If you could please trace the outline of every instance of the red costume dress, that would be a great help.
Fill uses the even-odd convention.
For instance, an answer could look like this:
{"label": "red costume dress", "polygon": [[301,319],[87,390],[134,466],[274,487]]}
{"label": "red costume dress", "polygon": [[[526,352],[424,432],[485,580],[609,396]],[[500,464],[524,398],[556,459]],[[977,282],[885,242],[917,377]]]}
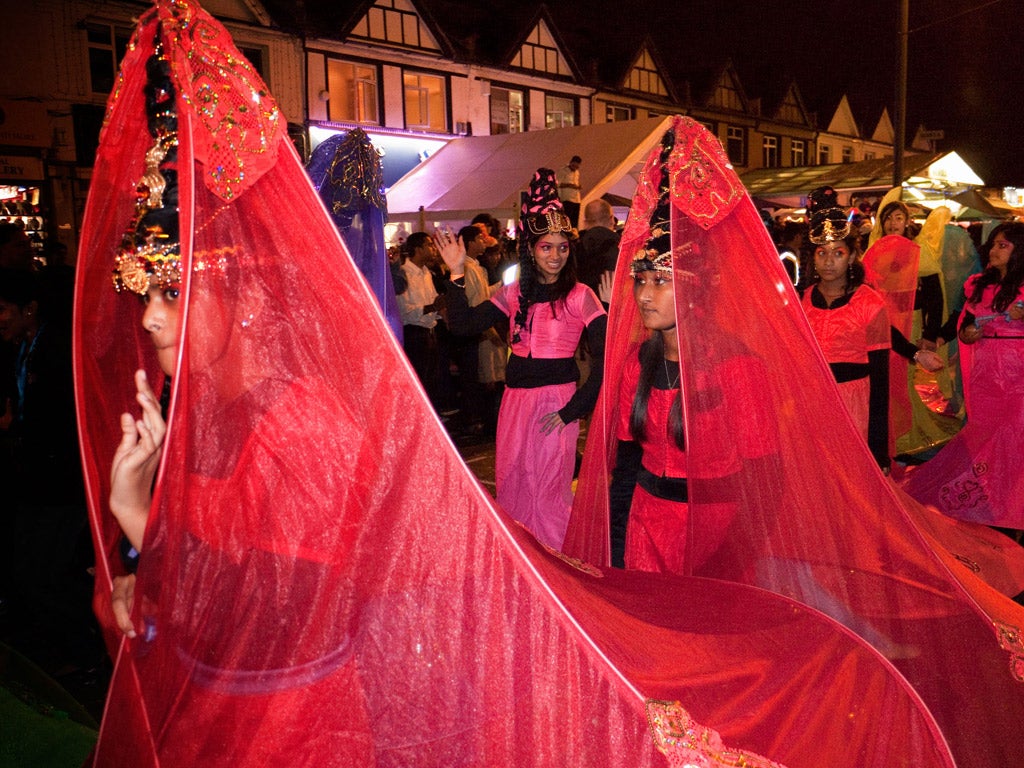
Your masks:
{"label": "red costume dress", "polygon": [[[731,415],[718,413],[723,403],[705,413],[693,414],[692,423],[697,431],[716,430],[728,425],[733,426],[719,439],[720,455],[694,476],[689,476],[685,451],[675,444],[669,424],[669,413],[679,390],[667,382],[655,382],[650,393],[642,450],[640,478],[634,490],[628,518],[625,558],[626,568],[658,572],[683,574],[696,572],[714,554],[725,537],[737,511],[738,493],[734,480],[744,461],[771,455],[777,450],[771,426],[758,416],[758,409]],[[703,377],[702,387],[738,387],[754,383],[749,373],[756,368],[756,361],[749,356],[736,355],[725,359]],[[621,441],[632,441],[629,419],[640,375],[640,361],[634,357],[627,363],[619,390],[619,424],[616,437]],[[684,497],[693,492],[700,501],[693,513]],[[669,372],[675,366],[665,364]]]}
{"label": "red costume dress", "polygon": [[[815,284],[805,291],[802,301],[809,323],[827,361],[836,373],[841,398],[861,435],[879,461],[886,465],[889,452],[888,435],[888,377],[876,377],[877,369],[872,369],[870,357],[872,352],[889,349],[891,345],[890,325],[885,303],[881,296],[867,285],[860,285],[853,293],[838,299],[829,307]],[[887,375],[889,362],[887,356],[881,362]],[[878,391],[872,393],[873,378]],[[852,364],[849,369],[842,364]]]}
{"label": "red costume dress", "polygon": [[[553,555],[496,509],[453,447],[289,144],[277,105],[218,23],[186,0],[162,0],[142,19],[122,66],[92,175],[76,278],[75,367],[85,478],[97,556],[96,601],[115,668],[93,762],[98,766],[436,766],[469,765],[630,767],[696,764],[887,766],[901,764],[953,767],[950,746],[922,695],[861,639],[801,603],[741,584],[639,573],[619,574]],[[111,288],[111,263],[137,210],[136,190],[152,145],[145,110],[148,66],[169,69],[177,94],[177,215],[180,225],[181,334],[168,409],[168,429],[141,550],[132,617],[138,637],[121,637],[110,617],[110,588],[120,570],[118,525],[108,510],[111,459],[121,438],[120,413],[136,407],[131,374],[142,366],[157,383],[156,351],[140,323],[140,302]],[[983,670],[991,697],[975,696],[977,761],[963,765],[1019,765],[1019,739],[1000,740],[1021,717],[1019,703],[999,685],[1008,677],[1005,654],[977,642],[972,656],[958,652],[978,635],[974,610],[956,616],[955,632],[931,632],[949,644],[945,658]],[[955,691],[940,677],[934,687],[957,708],[979,685],[966,673]],[[928,604],[952,602],[939,576]]]}
{"label": "red costume dress", "polygon": [[[772,455],[742,462],[734,483],[737,508],[717,550],[691,572],[705,583],[741,583],[779,594],[828,614],[887,658],[920,697],[958,766],[1024,765],[1024,743],[1016,737],[1016,722],[1024,716],[1024,609],[1008,598],[1022,589],[1022,551],[1006,538],[985,528],[951,521],[904,496],[885,478],[838,395],[833,376],[761,220],[714,137],[686,117],[673,120],[674,146],[664,160],[654,151],[645,164],[624,233],[612,297],[606,346],[605,386],[589,423],[588,438],[564,552],[597,563],[609,563],[609,480],[615,466],[624,398],[613,384],[624,380],[645,333],[629,279],[630,263],[652,237],[652,213],[659,207],[661,179],[668,178],[672,267],[688,485],[688,516],[698,521],[708,500],[699,499],[693,478],[718,476],[712,469],[723,454],[722,442],[734,446],[750,438],[735,431],[735,419],[762,412],[776,446]],[[746,355],[754,386],[725,379],[722,388],[701,385],[706,372],[733,355]],[[878,322],[877,345],[883,352],[888,343],[888,323]],[[881,703],[874,693],[866,691],[857,701]],[[885,314],[880,302],[873,302],[873,319]],[[912,746],[904,759],[916,762]]]}

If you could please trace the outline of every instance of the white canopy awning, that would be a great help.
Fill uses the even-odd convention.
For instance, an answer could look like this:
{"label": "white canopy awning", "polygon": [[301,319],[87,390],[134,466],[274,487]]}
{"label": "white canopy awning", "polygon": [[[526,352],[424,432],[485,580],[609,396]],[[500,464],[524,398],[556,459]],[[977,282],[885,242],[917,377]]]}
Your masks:
{"label": "white canopy awning", "polygon": [[580,173],[584,204],[608,193],[630,199],[635,191],[637,177],[649,150],[659,142],[672,118],[663,118],[607,123],[502,135],[458,138],[451,141],[399,180],[387,193],[389,222],[417,222],[422,205],[424,221],[468,221],[482,211],[500,219],[517,219],[520,203],[520,193],[526,190],[535,171],[542,167],[557,169],[566,165],[573,154],[582,157]]}

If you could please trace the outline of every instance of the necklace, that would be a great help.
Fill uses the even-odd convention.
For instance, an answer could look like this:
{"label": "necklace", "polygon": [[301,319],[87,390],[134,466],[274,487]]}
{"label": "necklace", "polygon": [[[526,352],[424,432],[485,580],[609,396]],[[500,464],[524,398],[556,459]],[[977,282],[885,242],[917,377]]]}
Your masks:
{"label": "necklace", "polygon": [[663,358],[663,361],[665,373],[665,379],[668,384],[668,389],[671,390],[677,388],[679,382],[681,370],[677,368],[674,380],[671,380],[667,358]]}

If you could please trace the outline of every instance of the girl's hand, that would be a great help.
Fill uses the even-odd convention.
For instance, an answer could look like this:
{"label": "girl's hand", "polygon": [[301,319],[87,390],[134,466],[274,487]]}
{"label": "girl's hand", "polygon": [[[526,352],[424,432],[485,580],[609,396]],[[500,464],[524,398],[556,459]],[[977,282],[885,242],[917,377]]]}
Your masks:
{"label": "girl's hand", "polygon": [[142,409],[142,418],[136,421],[128,412],[121,415],[122,438],[114,456],[111,472],[110,508],[134,548],[141,552],[143,536],[152,499],[151,490],[160,459],[162,446],[166,433],[166,424],[162,416],[158,400],[150,386],[144,371],[138,370],[135,376],[137,390],[136,399]]}
{"label": "girl's hand", "polygon": [[128,638],[136,638],[136,632],[130,617],[134,601],[134,590],[136,577],[133,573],[127,575],[114,577],[111,596],[113,616],[118,627]]}
{"label": "girl's hand", "polygon": [[598,295],[601,301],[605,304],[610,305],[612,294],[614,272],[607,270],[601,273]]}
{"label": "girl's hand", "polygon": [[919,366],[930,372],[936,372],[942,369],[945,365],[942,357],[933,351],[922,348],[914,355],[914,362]]}
{"label": "girl's hand", "polygon": [[550,434],[556,429],[560,432],[566,426],[557,411],[549,413],[542,417],[540,421],[541,429],[541,434],[546,435]]}
{"label": "girl's hand", "polygon": [[1012,320],[1018,321],[1024,319],[1024,302],[1018,301],[1008,308],[1007,313],[1008,317]]}
{"label": "girl's hand", "polygon": [[962,342],[969,345],[978,341],[982,336],[981,328],[974,324],[966,326],[960,330],[959,337]]}
{"label": "girl's hand", "polygon": [[447,226],[442,229],[435,230],[434,241],[445,263],[451,272],[453,278],[461,277],[465,273],[464,264],[467,255],[465,245],[461,238],[451,232]]}

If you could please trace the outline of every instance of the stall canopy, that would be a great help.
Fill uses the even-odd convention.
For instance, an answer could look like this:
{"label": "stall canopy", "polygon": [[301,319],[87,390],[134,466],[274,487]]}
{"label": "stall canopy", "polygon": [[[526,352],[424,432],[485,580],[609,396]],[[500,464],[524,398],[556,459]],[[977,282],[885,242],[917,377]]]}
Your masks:
{"label": "stall canopy", "polygon": [[959,220],[972,219],[1009,219],[1021,213],[1021,209],[1015,209],[1004,202],[985,197],[977,189],[969,189],[950,198],[964,207],[957,215]]}
{"label": "stall canopy", "polygon": [[478,213],[486,212],[500,219],[516,219],[519,208],[521,192],[526,190],[533,173],[540,167],[557,169],[567,164],[573,154],[582,157],[580,174],[584,204],[605,194],[627,199],[632,196],[643,159],[668,127],[670,117],[643,120],[616,122],[512,134],[454,139],[400,179],[387,193],[389,220],[393,222],[416,222],[421,217],[427,221],[469,220]]}
{"label": "stall canopy", "polygon": [[[832,185],[840,194],[840,199],[846,201],[848,193],[865,192],[883,192],[892,186],[894,162],[892,156],[858,162],[787,168],[771,168],[757,169],[741,175],[741,180],[752,196],[768,198],[791,207],[803,206],[807,193],[819,186]],[[904,156],[904,186],[918,190],[923,197],[943,198],[950,191],[983,184],[983,182],[955,151]]]}

